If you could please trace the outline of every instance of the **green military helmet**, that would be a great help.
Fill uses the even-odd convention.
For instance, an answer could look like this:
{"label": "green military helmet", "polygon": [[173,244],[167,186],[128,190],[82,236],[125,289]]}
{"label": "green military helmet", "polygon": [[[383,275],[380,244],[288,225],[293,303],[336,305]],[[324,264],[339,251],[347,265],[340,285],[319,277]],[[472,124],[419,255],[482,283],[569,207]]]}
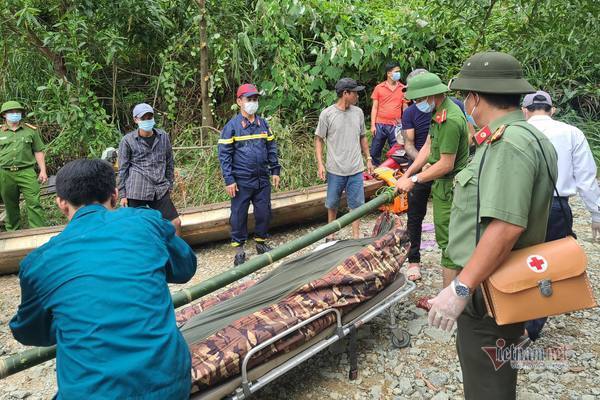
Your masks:
{"label": "green military helmet", "polygon": [[412,100],[435,95],[447,92],[449,90],[447,86],[443,84],[440,78],[436,74],[429,72],[425,72],[408,79],[407,84],[407,89],[405,95],[406,99]]}
{"label": "green military helmet", "polygon": [[4,103],[3,103],[0,109],[0,115],[4,114],[7,111],[15,109],[24,110],[24,108],[19,102],[15,101],[8,101]]}
{"label": "green military helmet", "polygon": [[474,55],[467,59],[460,71],[458,76],[451,81],[450,85],[450,89],[454,90],[467,91],[496,94],[522,94],[533,93],[536,91],[523,76],[522,67],[518,60],[509,54],[498,52],[482,52]]}

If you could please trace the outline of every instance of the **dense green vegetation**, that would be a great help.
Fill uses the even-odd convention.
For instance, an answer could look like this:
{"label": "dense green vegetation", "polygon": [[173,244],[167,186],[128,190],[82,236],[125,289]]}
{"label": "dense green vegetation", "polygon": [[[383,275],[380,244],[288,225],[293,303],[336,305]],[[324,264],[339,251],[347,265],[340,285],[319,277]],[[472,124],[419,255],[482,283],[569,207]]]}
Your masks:
{"label": "dense green vegetation", "polygon": [[[403,75],[418,67],[425,67],[448,79],[455,75],[465,59],[476,51],[492,49],[510,52],[523,62],[530,82],[556,96],[561,117],[583,128],[600,159],[600,45],[593,32],[597,32],[598,8],[594,0],[505,0],[409,0],[401,3],[378,0],[232,0],[227,2],[207,0],[206,9],[210,76],[207,80],[216,129],[234,114],[234,90],[240,82],[253,81],[266,93],[261,100],[261,113],[274,117],[272,123],[281,147],[284,190],[314,184],[316,180],[312,158],[311,134],[319,111],[333,101],[332,87],[338,78],[351,75],[371,89],[383,78],[382,65],[391,58],[401,62]],[[40,126],[49,147],[48,160],[52,171],[70,159],[85,156],[98,156],[105,147],[117,145],[122,133],[132,128],[130,108],[139,101],[151,102],[160,112],[159,122],[171,133],[176,146],[216,144],[217,135],[213,130],[201,129],[200,62],[200,9],[196,0],[76,0],[4,0],[0,13],[0,100],[17,98],[28,106],[30,121]],[[179,205],[194,205],[223,199],[215,147],[204,150],[183,150],[176,152],[180,183],[177,195]],[[369,109],[369,97],[364,95],[360,105]]]}

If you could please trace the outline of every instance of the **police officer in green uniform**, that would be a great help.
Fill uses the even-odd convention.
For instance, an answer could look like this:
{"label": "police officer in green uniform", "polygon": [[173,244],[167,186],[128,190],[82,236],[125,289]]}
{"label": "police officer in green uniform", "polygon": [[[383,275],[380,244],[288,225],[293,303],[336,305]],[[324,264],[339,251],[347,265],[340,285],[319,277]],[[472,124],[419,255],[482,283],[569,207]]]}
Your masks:
{"label": "police officer in green uniform", "polygon": [[[0,112],[6,123],[0,126],[0,195],[4,203],[6,211],[5,227],[7,231],[21,229],[19,202],[21,192],[26,202],[28,220],[30,228],[46,226],[45,216],[39,200],[40,188],[40,182],[44,184],[48,180],[45,163],[44,152],[44,145],[36,127],[22,122],[23,105],[15,101],[9,101],[2,104]],[[37,162],[40,171],[38,176],[35,171],[34,167]]]}
{"label": "police officer in green uniform", "polygon": [[[512,250],[539,244],[544,241],[553,188],[552,181],[557,175],[557,157],[553,146],[545,136],[526,122],[519,107],[521,95],[536,91],[523,77],[520,63],[511,55],[495,52],[477,53],[466,61],[456,79],[451,82],[450,89],[462,91],[468,120],[472,119],[481,130],[474,137],[477,147],[474,157],[467,167],[456,176],[450,226],[450,234],[447,254],[457,264],[463,267],[457,278],[430,301],[429,324],[449,331],[457,320],[457,349],[463,374],[465,399],[507,400],[516,398],[517,370],[497,359],[495,349],[500,348],[509,349],[518,343],[524,331],[524,322],[499,326],[487,313],[479,285],[502,264]],[[476,238],[478,221],[480,228],[480,239]]]}
{"label": "police officer in green uniform", "polygon": [[442,251],[441,265],[443,266],[443,286],[446,287],[456,276],[458,272],[458,266],[451,261],[446,252],[448,241],[448,231],[453,194],[453,180],[456,174],[466,166],[469,154],[468,135],[468,129],[464,113],[450,98],[445,95],[448,89],[435,74],[427,72],[415,76],[407,81],[408,88],[404,97],[416,101],[417,108],[424,113],[432,113],[432,119],[428,139],[412,164],[397,184],[397,188],[402,191],[408,192],[414,187],[415,183],[422,183],[434,181],[432,187],[433,212],[436,242]]}

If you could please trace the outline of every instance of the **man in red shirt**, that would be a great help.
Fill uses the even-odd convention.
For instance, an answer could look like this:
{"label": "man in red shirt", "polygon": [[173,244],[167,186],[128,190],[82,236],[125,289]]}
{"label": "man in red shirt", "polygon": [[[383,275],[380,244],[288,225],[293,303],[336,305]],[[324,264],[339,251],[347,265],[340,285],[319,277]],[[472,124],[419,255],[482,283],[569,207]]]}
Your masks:
{"label": "man in red shirt", "polygon": [[371,122],[371,131],[373,135],[370,151],[370,155],[375,166],[379,165],[381,153],[386,142],[391,146],[396,143],[396,126],[400,125],[402,111],[405,104],[403,90],[405,86],[400,81],[401,74],[398,62],[392,62],[385,65],[386,76],[386,80],[375,87],[371,97],[372,101]]}

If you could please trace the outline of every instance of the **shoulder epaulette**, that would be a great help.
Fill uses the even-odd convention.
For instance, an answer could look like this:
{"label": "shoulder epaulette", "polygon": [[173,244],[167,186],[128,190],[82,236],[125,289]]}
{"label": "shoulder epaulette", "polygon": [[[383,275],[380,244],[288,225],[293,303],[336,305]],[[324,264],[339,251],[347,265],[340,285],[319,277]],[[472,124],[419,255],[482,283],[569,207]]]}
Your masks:
{"label": "shoulder epaulette", "polygon": [[494,132],[489,140],[490,143],[492,143],[500,139],[501,139],[502,136],[507,126],[506,125],[502,125]]}
{"label": "shoulder epaulette", "polygon": [[441,124],[446,121],[447,117],[447,110],[445,109],[441,112],[437,113],[434,118],[437,123],[440,124]]}
{"label": "shoulder epaulette", "polygon": [[35,130],[39,129],[37,127],[28,123],[23,124],[30,128]]}
{"label": "shoulder epaulette", "polygon": [[0,125],[0,130],[5,131],[9,128],[5,125]]}

